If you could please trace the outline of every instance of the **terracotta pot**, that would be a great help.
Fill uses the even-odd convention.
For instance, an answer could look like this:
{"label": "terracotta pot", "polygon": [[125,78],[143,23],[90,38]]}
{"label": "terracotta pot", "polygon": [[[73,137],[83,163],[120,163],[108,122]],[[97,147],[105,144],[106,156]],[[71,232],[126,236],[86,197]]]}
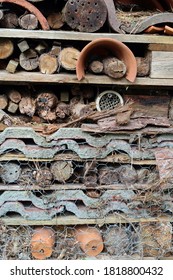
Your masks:
{"label": "terracotta pot", "polygon": [[145,33],[153,34],[158,33],[163,33],[165,28],[163,27],[152,26],[148,27],[145,31]]}
{"label": "terracotta pot", "polygon": [[37,259],[41,260],[50,257],[53,251],[53,247],[55,242],[55,237],[54,232],[52,229],[48,228],[45,228],[39,227],[35,229],[31,239],[31,253],[34,258]]}
{"label": "terracotta pot", "polygon": [[46,19],[40,11],[32,4],[25,0],[0,0],[1,3],[4,2],[15,4],[20,6],[26,9],[35,15],[40,23],[41,26],[43,30],[49,30],[49,25]]}
{"label": "terracotta pot", "polygon": [[100,38],[94,40],[86,45],[82,50],[77,61],[76,70],[76,72],[78,80],[83,80],[81,79],[85,77],[85,68],[87,61],[91,56],[92,55],[101,54],[108,53],[108,51],[119,59],[123,61],[125,63],[127,70],[126,75],[126,79],[131,82],[134,82],[137,74],[137,65],[135,57],[132,52],[126,45],[119,41],[114,39],[108,38]]}
{"label": "terracotta pot", "polygon": [[102,237],[100,233],[96,228],[84,226],[78,226],[75,231],[75,237],[77,241],[78,241],[81,248],[88,256],[96,256],[102,252],[104,246],[103,245],[103,241]]}

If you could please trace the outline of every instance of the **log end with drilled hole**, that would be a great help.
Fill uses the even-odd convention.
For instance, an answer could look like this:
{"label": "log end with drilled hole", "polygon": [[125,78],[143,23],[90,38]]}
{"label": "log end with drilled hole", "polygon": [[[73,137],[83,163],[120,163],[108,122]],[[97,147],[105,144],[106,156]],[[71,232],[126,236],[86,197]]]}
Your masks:
{"label": "log end with drilled hole", "polygon": [[55,242],[55,236],[54,231],[50,228],[43,228],[39,227],[35,229],[31,239],[31,251],[32,257],[36,259],[41,260],[48,258],[52,255]]}
{"label": "log end with drilled hole", "polygon": [[104,0],[92,0],[88,1],[82,0],[68,0],[63,10],[64,19],[67,24],[74,30],[77,30],[81,32],[94,32],[100,29],[104,24],[106,20],[107,16],[107,8]]}
{"label": "log end with drilled hole", "polygon": [[75,237],[81,248],[88,256],[96,256],[101,253],[104,247],[102,237],[98,229],[94,228],[95,227],[81,226],[77,226],[75,230]]}
{"label": "log end with drilled hole", "polygon": [[59,55],[59,62],[60,64],[64,69],[74,71],[76,68],[76,64],[80,54],[80,51],[77,49],[72,47],[68,47],[63,49],[62,49]]}

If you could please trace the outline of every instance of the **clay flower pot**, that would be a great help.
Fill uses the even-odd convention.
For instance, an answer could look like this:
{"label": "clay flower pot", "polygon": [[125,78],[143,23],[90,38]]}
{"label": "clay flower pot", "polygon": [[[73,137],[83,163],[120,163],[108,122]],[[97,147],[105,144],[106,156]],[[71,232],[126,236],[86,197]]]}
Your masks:
{"label": "clay flower pot", "polygon": [[99,54],[103,54],[103,55],[109,51],[109,53],[114,55],[125,63],[127,69],[126,74],[126,79],[131,82],[134,82],[137,74],[137,65],[135,57],[132,52],[126,45],[119,41],[114,39],[108,38],[100,38],[92,41],[85,46],[82,50],[77,61],[76,70],[76,72],[78,80],[82,80],[85,76],[85,68],[87,61],[91,56],[99,53]]}
{"label": "clay flower pot", "polygon": [[75,231],[75,237],[77,241],[78,241],[81,248],[88,256],[96,256],[100,253],[102,252],[104,246],[103,245],[103,241],[102,237],[100,233],[97,229],[93,227],[93,228],[85,226],[78,226]]}
{"label": "clay flower pot", "polygon": [[24,8],[35,15],[40,23],[41,26],[43,30],[49,30],[49,25],[46,19],[40,11],[32,4],[25,0],[0,0],[1,3],[5,2],[15,4],[20,6]]}
{"label": "clay flower pot", "polygon": [[54,232],[52,229],[48,228],[45,228],[39,227],[35,229],[31,239],[31,253],[34,258],[40,260],[50,257],[53,251],[53,247],[55,242],[55,237]]}

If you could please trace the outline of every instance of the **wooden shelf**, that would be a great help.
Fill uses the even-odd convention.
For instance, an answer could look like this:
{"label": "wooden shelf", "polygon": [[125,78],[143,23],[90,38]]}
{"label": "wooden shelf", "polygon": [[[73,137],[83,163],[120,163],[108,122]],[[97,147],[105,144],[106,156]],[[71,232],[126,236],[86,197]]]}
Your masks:
{"label": "wooden shelf", "polygon": [[58,216],[50,220],[37,220],[39,221],[33,220],[27,220],[19,216],[5,217],[0,218],[0,221],[6,225],[20,226],[24,225],[28,225],[32,226],[37,225],[43,226],[64,225],[69,225],[90,224],[97,224],[100,226],[107,224],[123,223],[124,224],[129,223],[133,223],[164,222],[173,222],[173,217],[171,216],[162,216],[158,217],[138,218],[130,218],[122,214],[117,213],[114,213],[103,218],[89,219],[82,219],[78,218],[73,215],[70,215]]}
{"label": "wooden shelf", "polygon": [[90,41],[99,38],[111,38],[116,39],[125,43],[144,43],[148,44],[149,43],[168,44],[172,44],[173,42],[173,37],[171,36],[157,35],[150,35],[140,34],[136,35],[128,34],[104,33],[86,33],[82,32],[66,31],[55,31],[51,30],[47,31],[39,30],[33,30],[11,29],[1,28],[0,31],[0,37],[9,38],[21,38],[36,39],[61,40],[65,40],[86,41]]}
{"label": "wooden shelf", "polygon": [[87,74],[85,78],[81,81],[78,81],[75,73],[73,74],[68,73],[52,74],[43,74],[39,72],[27,72],[21,71],[14,73],[16,74],[11,74],[4,70],[0,70],[0,82],[1,84],[6,83],[4,84],[10,83],[15,84],[19,84],[19,83],[24,85],[30,83],[47,84],[45,83],[58,84],[85,84],[106,85],[119,86],[130,87],[128,86],[135,87],[141,87],[139,86],[146,87],[159,87],[157,86],[164,87],[172,87],[173,85],[173,79],[153,79],[146,77],[148,78],[136,78],[136,81],[134,83],[128,82],[125,78],[116,80],[104,75],[97,75]]}

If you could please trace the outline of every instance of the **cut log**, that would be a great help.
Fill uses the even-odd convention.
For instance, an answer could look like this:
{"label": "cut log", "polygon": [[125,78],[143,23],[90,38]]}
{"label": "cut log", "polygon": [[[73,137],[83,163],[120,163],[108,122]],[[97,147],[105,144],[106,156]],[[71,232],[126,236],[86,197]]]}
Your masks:
{"label": "cut log", "polygon": [[6,95],[5,94],[1,94],[3,95],[0,95],[0,109],[3,110],[7,107],[8,103],[8,99]]}
{"label": "cut log", "polygon": [[41,72],[41,73],[46,74],[52,74],[56,72],[58,68],[58,60],[56,56],[49,53],[45,53],[41,55],[39,59],[39,68]]}
{"label": "cut log", "polygon": [[13,42],[9,39],[5,39],[1,38],[0,41],[0,59],[5,59],[12,55],[13,51],[14,51],[14,47]]}
{"label": "cut log", "polygon": [[25,40],[21,40],[23,41],[20,41],[17,45],[19,48],[21,52],[25,52],[25,51],[30,49],[30,48],[27,41]]}
{"label": "cut log", "polygon": [[54,93],[50,92],[43,92],[39,94],[36,99],[36,103],[37,109],[52,109],[56,107],[58,102],[58,98],[57,97]]}
{"label": "cut log", "polygon": [[56,55],[54,56],[58,57],[61,51],[61,44],[58,42],[54,42],[54,43],[50,51],[51,56],[52,55]]}
{"label": "cut log", "polygon": [[18,27],[18,18],[16,14],[14,13],[6,13],[3,18],[0,22],[0,26],[4,28],[8,28],[12,29]]}
{"label": "cut log", "polygon": [[120,60],[115,57],[108,57],[103,60],[104,72],[104,73],[110,77],[114,78],[116,79],[121,78],[125,75],[126,71],[126,66],[123,61]]}
{"label": "cut log", "polygon": [[52,29],[57,30],[61,28],[64,24],[64,21],[62,13],[58,12],[56,13],[51,13],[47,18],[48,23],[51,28]]}
{"label": "cut log", "polygon": [[0,21],[3,19],[4,15],[4,11],[2,10],[0,10]]}
{"label": "cut log", "polygon": [[31,117],[35,114],[36,108],[35,100],[31,97],[29,96],[25,96],[24,98],[23,96],[19,104],[19,110],[21,114],[25,114]]}
{"label": "cut log", "polygon": [[76,69],[76,65],[80,52],[80,51],[75,48],[71,47],[67,47],[62,50],[61,51],[59,55],[59,62],[62,67],[67,70],[74,71]]}
{"label": "cut log", "polygon": [[36,182],[40,187],[45,187],[50,186],[53,178],[53,176],[49,168],[43,168],[38,170],[32,175],[34,175]]}
{"label": "cut log", "polygon": [[7,65],[6,67],[6,71],[8,71],[10,73],[14,74],[16,71],[19,64],[19,62],[14,60],[10,60]]}
{"label": "cut log", "polygon": [[35,51],[37,51],[37,53],[41,55],[41,54],[45,53],[48,47],[48,46],[44,41],[40,43],[35,47]]}
{"label": "cut log", "polygon": [[99,74],[103,72],[104,67],[102,62],[98,60],[96,60],[92,61],[89,65],[89,67],[88,67],[91,72],[95,74]]}
{"label": "cut log", "polygon": [[1,175],[0,176],[1,178],[4,183],[13,183],[17,181],[20,175],[21,171],[21,169],[19,165],[15,163],[5,163],[3,166],[1,163],[0,170],[1,172],[0,173]]}
{"label": "cut log", "polygon": [[31,49],[30,49],[25,52],[20,54],[19,59],[20,66],[25,70],[27,71],[31,71],[36,69],[38,67],[39,63],[38,55],[37,55],[36,51],[35,51]]}
{"label": "cut log", "polygon": [[130,165],[123,165],[125,166],[121,166],[119,173],[119,179],[122,184],[129,185],[133,184],[137,182],[138,176],[136,171],[134,167]]}
{"label": "cut log", "polygon": [[115,168],[106,166],[105,167],[101,167],[99,170],[98,176],[98,180],[100,185],[106,185],[117,184],[119,181],[119,168]]}
{"label": "cut log", "polygon": [[55,121],[57,118],[56,112],[55,110],[45,109],[39,109],[38,112],[39,117],[40,117],[45,120],[49,122]]}
{"label": "cut log", "polygon": [[25,14],[23,15],[18,19],[19,25],[22,29],[29,30],[33,30],[37,28],[38,26],[38,21],[37,17],[33,14]]}
{"label": "cut log", "polygon": [[150,67],[151,59],[149,55],[145,57],[136,57],[137,65],[137,76],[142,77],[148,76],[150,72]]}
{"label": "cut log", "polygon": [[97,174],[98,172],[95,160],[94,162],[86,162],[84,165],[83,171],[83,175],[81,179],[82,183],[87,187],[85,188],[95,188],[97,185]]}
{"label": "cut log", "polygon": [[71,176],[73,173],[73,166],[71,161],[58,161],[56,162],[55,162],[51,164],[51,169],[50,167],[51,172],[53,175],[54,179],[60,182],[64,182],[68,180]]}
{"label": "cut log", "polygon": [[7,108],[8,112],[13,113],[13,114],[17,112],[19,105],[11,101],[10,100]]}
{"label": "cut log", "polygon": [[65,102],[61,102],[57,105],[56,110],[56,114],[58,118],[63,119],[66,117],[70,115],[70,108],[69,104],[63,103]]}
{"label": "cut log", "polygon": [[74,119],[75,118],[80,118],[84,116],[89,114],[89,113],[93,111],[92,107],[89,105],[83,104],[79,102],[71,106],[71,113]]}
{"label": "cut log", "polygon": [[94,32],[100,29],[104,24],[106,20],[107,16],[107,8],[104,0],[99,0],[81,1],[75,0],[73,1],[67,1],[67,2],[63,10],[64,19],[69,26],[73,29],[75,30],[79,30],[81,32]]}
{"label": "cut log", "polygon": [[7,94],[8,98],[13,102],[15,103],[19,103],[20,102],[22,97],[20,92],[14,89],[12,89],[8,91]]}

